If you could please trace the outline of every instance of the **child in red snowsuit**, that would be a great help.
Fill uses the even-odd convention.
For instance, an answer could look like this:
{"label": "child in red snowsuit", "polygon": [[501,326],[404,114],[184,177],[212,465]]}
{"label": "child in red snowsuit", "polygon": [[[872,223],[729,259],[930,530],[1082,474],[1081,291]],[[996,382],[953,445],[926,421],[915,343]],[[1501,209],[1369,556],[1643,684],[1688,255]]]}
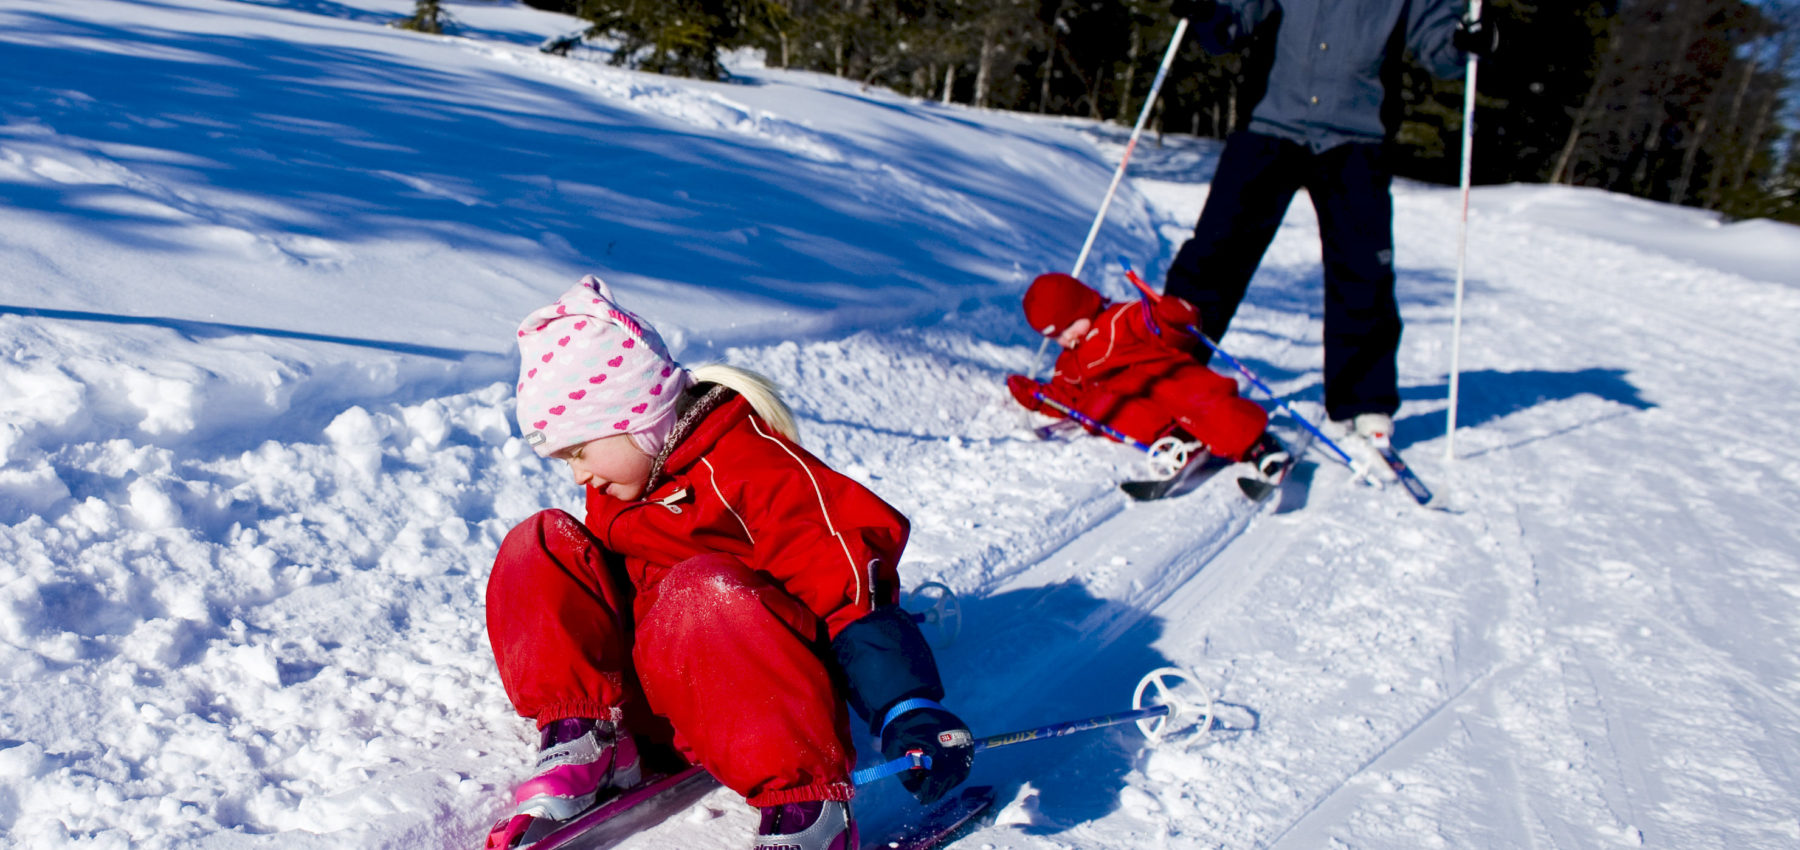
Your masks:
{"label": "child in red snowsuit", "polygon": [[1008,376],[1008,391],[1026,408],[1060,418],[1063,414],[1036,396],[1040,394],[1147,445],[1179,431],[1205,444],[1211,454],[1234,460],[1248,460],[1260,468],[1279,451],[1283,463],[1287,454],[1266,430],[1268,418],[1262,407],[1238,395],[1236,382],[1201,365],[1190,353],[1202,343],[1189,329],[1200,321],[1197,310],[1182,298],[1166,297],[1158,302],[1136,301],[1113,304],[1069,274],[1049,273],[1036,278],[1022,299],[1025,315],[1035,329],[1064,346],[1049,381],[1041,383],[1020,375]]}
{"label": "child in red snowsuit", "polygon": [[539,455],[566,461],[587,494],[585,523],[558,509],[541,512],[515,527],[503,542],[488,584],[487,622],[500,676],[516,710],[542,730],[538,770],[517,792],[518,812],[490,835],[489,847],[504,847],[540,816],[559,820],[641,781],[638,748],[676,751],[763,810],[756,846],[854,850],[858,840],[849,808],[853,751],[846,700],[868,721],[891,759],[916,748],[931,756],[931,768],[906,773],[905,784],[926,802],[966,779],[974,748],[965,724],[938,702],[944,695],[932,654],[911,617],[899,608],[897,567],[910,530],[906,518],[862,485],[833,471],[797,444],[791,414],[762,378],[730,367],[704,366],[690,372],[672,360],[656,331],[615,303],[606,285],[590,275],[554,303],[527,316],[518,333],[522,361],[517,408],[521,430]]}

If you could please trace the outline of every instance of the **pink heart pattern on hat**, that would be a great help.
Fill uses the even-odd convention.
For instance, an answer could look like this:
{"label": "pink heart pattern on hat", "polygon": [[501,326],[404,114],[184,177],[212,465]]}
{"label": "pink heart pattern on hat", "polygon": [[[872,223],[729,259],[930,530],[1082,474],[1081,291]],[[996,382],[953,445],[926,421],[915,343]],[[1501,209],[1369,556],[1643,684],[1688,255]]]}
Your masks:
{"label": "pink heart pattern on hat", "polygon": [[[590,274],[549,305],[530,314],[520,324],[517,340],[523,362],[516,396],[517,418],[536,452],[543,457],[587,441],[615,433],[649,434],[652,441],[659,440],[673,420],[675,404],[689,381],[654,328],[617,305],[607,284]],[[563,351],[582,353],[573,357],[557,356]],[[609,359],[598,353],[608,349],[615,353]]]}

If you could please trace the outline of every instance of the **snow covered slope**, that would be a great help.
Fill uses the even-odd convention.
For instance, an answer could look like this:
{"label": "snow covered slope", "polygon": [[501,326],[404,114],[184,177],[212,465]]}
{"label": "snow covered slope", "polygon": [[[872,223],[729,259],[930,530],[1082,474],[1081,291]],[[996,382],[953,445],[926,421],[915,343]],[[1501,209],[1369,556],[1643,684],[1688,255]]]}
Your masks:
{"label": "snow covered slope", "polygon": [[[10,848],[472,848],[531,759],[531,735],[501,694],[483,634],[482,584],[500,536],[542,506],[579,507],[566,471],[536,460],[510,423],[511,331],[520,317],[592,270],[664,330],[684,362],[726,359],[781,381],[812,449],[908,512],[916,526],[903,577],[947,582],[965,597],[967,629],[941,656],[957,708],[984,734],[1125,708],[1139,674],[1167,664],[1190,669],[1222,702],[1214,729],[1151,751],[1128,729],[993,751],[976,768],[1009,802],[959,848],[1793,846],[1800,841],[1800,450],[1793,445],[1800,404],[1800,233],[1766,221],[1738,224],[1598,192],[1520,185],[1475,195],[1457,462],[1441,457],[1458,196],[1440,187],[1397,186],[1398,268],[1407,327],[1398,444],[1440,497],[1436,511],[1354,485],[1324,454],[1311,453],[1278,504],[1255,511],[1222,480],[1165,503],[1130,505],[1111,484],[1138,471],[1132,452],[1098,441],[1038,442],[1000,386],[1037,347],[1015,304],[1030,276],[1071,264],[1124,141],[1120,128],[968,110],[739,60],[727,85],[641,75],[533,49],[579,23],[510,3],[450,3],[464,36],[436,38],[384,28],[411,0],[0,0],[0,841]],[[1303,410],[1319,415],[1317,226],[1303,201],[1292,210],[1225,345]],[[1175,137],[1141,146],[1086,275],[1123,297],[1114,257],[1125,253],[1155,281],[1203,201],[1217,146]],[[754,815],[720,791],[629,847],[742,848]],[[890,823],[907,803],[893,787],[874,787],[857,804],[869,824]]]}

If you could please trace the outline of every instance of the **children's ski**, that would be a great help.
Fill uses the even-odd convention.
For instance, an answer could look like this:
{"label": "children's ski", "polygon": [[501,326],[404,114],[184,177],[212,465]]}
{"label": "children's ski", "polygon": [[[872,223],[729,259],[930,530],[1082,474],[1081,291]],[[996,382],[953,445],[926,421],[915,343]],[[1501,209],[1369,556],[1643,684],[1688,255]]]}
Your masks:
{"label": "children's ski", "polygon": [[1294,459],[1290,456],[1275,473],[1266,476],[1261,474],[1240,476],[1237,480],[1238,487],[1245,496],[1255,502],[1263,502],[1279,490],[1283,482],[1295,463]]}
{"label": "children's ski", "polygon": [[1282,442],[1289,456],[1272,475],[1259,474],[1240,476],[1237,483],[1240,489],[1247,498],[1260,503],[1266,501],[1280,490],[1300,459],[1310,447],[1313,441],[1313,434],[1307,431],[1303,431]]}
{"label": "children's ski", "polygon": [[581,848],[591,850],[608,847],[684,809],[718,786],[716,780],[702,768],[695,766],[644,783],[566,820],[531,819],[523,822],[520,815],[500,823],[488,835],[485,850],[553,850],[557,848]]}
{"label": "children's ski", "polygon": [[[508,836],[505,820],[489,835],[486,850],[605,850],[689,807],[719,785],[703,768],[692,767],[678,773],[649,781],[565,821],[536,820]],[[917,817],[887,834],[880,842],[863,842],[863,850],[931,850],[950,838],[987,810],[994,801],[994,790],[987,785],[962,788],[957,794],[919,813]]]}
{"label": "children's ski", "polygon": [[879,841],[863,841],[862,850],[931,850],[957,834],[992,805],[995,795],[994,789],[988,785],[962,788],[956,795],[938,803],[911,822],[897,829]]}
{"label": "children's ski", "polygon": [[1039,439],[1047,441],[1058,441],[1071,440],[1078,436],[1084,436],[1088,433],[1079,423],[1068,419],[1059,419],[1054,422],[1034,428],[1033,432]]}
{"label": "children's ski", "polygon": [[1414,473],[1388,441],[1384,440],[1370,440],[1369,442],[1394,473],[1401,484],[1419,505],[1426,505],[1432,500],[1433,494]]}
{"label": "children's ski", "polygon": [[1119,485],[1120,489],[1135,501],[1152,501],[1166,497],[1187,483],[1204,481],[1228,465],[1230,461],[1207,454],[1192,459],[1172,477],[1165,479],[1149,479],[1125,481]]}

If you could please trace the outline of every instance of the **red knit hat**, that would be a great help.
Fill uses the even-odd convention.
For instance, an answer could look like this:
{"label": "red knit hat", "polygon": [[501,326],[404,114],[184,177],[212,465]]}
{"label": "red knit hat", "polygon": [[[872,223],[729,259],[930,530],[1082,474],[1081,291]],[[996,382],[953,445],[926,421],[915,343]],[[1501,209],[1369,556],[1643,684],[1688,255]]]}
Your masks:
{"label": "red knit hat", "polygon": [[1047,273],[1036,278],[1027,290],[1023,299],[1023,307],[1028,321],[1035,330],[1047,336],[1056,335],[1078,319],[1096,317],[1106,305],[1106,301],[1099,293],[1068,274],[1060,273]]}

